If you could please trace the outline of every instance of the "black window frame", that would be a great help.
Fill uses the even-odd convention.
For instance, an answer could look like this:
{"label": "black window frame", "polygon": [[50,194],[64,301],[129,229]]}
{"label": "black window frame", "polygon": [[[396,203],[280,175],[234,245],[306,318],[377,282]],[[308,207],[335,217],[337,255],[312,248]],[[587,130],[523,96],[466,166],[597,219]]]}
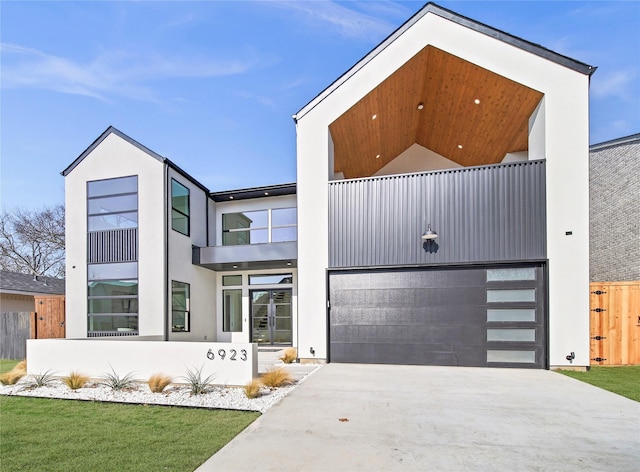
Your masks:
{"label": "black window frame", "polygon": [[[172,230],[177,232],[186,236],[190,236],[190,188],[180,182],[176,178],[171,178],[171,222]],[[174,197],[174,183],[179,186],[186,190],[187,204],[186,206],[187,212],[186,214],[181,210],[174,206],[174,199],[178,197]],[[174,211],[186,219],[186,232],[182,231],[182,229],[177,227],[174,223],[173,213]]]}

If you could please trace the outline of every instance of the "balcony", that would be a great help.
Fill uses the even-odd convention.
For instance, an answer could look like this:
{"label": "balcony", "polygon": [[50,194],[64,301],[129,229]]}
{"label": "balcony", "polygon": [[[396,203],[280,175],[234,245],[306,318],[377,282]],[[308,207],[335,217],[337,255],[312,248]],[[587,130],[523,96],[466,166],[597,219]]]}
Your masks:
{"label": "balcony", "polygon": [[193,247],[192,258],[193,264],[217,271],[222,271],[266,269],[289,268],[297,266],[297,241],[288,241],[257,244],[238,245],[224,246]]}

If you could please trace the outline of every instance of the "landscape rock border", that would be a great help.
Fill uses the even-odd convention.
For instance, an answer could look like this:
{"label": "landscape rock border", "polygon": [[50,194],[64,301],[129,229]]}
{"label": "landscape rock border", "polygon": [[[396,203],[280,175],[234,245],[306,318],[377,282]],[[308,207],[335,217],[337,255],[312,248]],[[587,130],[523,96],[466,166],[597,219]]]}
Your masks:
{"label": "landscape rock border", "polygon": [[169,406],[197,408],[254,411],[263,413],[278,403],[308,377],[323,366],[319,365],[291,385],[277,388],[271,388],[261,387],[261,397],[251,399],[247,398],[243,387],[231,387],[212,385],[206,394],[191,395],[188,386],[180,384],[172,384],[160,393],[152,393],[147,384],[143,382],[136,383],[135,388],[120,390],[114,390],[97,382],[89,382],[85,387],[75,390],[70,389],[60,379],[53,380],[50,385],[29,389],[27,376],[14,385],[0,385],[0,395],[56,399],[110,402],[128,404]]}

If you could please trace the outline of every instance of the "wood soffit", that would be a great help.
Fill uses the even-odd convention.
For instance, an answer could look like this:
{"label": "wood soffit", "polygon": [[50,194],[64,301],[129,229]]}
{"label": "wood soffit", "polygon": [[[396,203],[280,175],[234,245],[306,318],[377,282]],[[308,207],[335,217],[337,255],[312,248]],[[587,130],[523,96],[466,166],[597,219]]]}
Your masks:
{"label": "wood soffit", "polygon": [[526,151],[528,147],[528,129],[529,119],[541,99],[543,94],[432,46],[427,46],[336,120],[329,127],[334,144],[334,172],[342,172],[345,178],[370,177],[412,145],[416,143],[464,166],[482,165],[499,163],[508,152]]}

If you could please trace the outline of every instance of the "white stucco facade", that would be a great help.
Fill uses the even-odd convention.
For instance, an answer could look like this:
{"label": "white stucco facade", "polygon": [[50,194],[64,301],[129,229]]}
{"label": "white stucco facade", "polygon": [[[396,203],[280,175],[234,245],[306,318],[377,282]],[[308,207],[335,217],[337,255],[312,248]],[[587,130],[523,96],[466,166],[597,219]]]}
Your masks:
{"label": "white stucco facade", "polygon": [[141,336],[164,336],[164,316],[157,316],[165,312],[165,264],[165,239],[166,235],[165,208],[162,197],[165,192],[164,164],[115,134],[109,134],[65,177],[66,231],[66,318],[68,338],[83,338],[87,336],[87,182],[136,175],[138,179],[138,254],[139,304],[139,331]]}
{"label": "white stucco facade", "polygon": [[[300,359],[329,360],[328,284],[330,227],[329,222],[329,181],[344,179],[344,175],[334,172],[334,142],[328,127],[428,45],[541,93],[542,97],[528,121],[528,149],[506,154],[503,162],[545,160],[546,258],[542,263],[545,273],[546,358],[548,366],[589,366],[588,102],[589,74],[553,59],[553,53],[490,33],[466,19],[457,22],[429,11],[409,22],[295,115],[297,138],[297,183],[277,197],[262,188],[238,190],[243,194],[236,200],[232,191],[212,193],[175,165],[119,132],[107,130],[66,172],[67,239],[67,338],[87,338],[87,182],[135,175],[138,179],[138,224],[139,336],[158,340],[239,343],[257,342],[252,309],[252,292],[283,289],[291,298],[291,345],[297,347]],[[271,210],[297,208],[297,236],[295,241],[268,241],[263,244],[246,243],[245,252],[260,256],[252,260],[243,254],[242,244],[224,248],[223,215],[269,210],[269,232],[271,236]],[[377,176],[460,168],[460,164],[415,143],[377,172]],[[180,332],[172,330],[172,285],[173,281],[189,285],[189,328]],[[189,234],[172,229],[172,180],[189,191]],[[241,328],[225,329],[223,319],[225,290],[241,291]],[[252,286],[250,276],[285,275],[287,280]],[[297,243],[295,258],[283,258],[292,245]],[[233,285],[225,284],[226,276],[235,276]],[[571,362],[566,356],[575,353]]]}
{"label": "white stucco facade", "polygon": [[574,365],[589,366],[588,267],[588,98],[589,76],[500,40],[428,12],[398,37],[376,50],[377,54],[363,61],[336,86],[325,92],[297,114],[297,157],[299,225],[299,281],[300,311],[313,321],[300,332],[300,352],[307,352],[312,345],[320,357],[326,356],[326,284],[324,272],[328,266],[328,230],[327,182],[333,178],[329,125],[426,46],[431,45],[544,94],[543,102],[532,118],[530,138],[530,158],[546,159],[547,236],[549,297],[548,304],[549,328],[549,362],[551,366],[569,365],[565,356],[575,351]]}

